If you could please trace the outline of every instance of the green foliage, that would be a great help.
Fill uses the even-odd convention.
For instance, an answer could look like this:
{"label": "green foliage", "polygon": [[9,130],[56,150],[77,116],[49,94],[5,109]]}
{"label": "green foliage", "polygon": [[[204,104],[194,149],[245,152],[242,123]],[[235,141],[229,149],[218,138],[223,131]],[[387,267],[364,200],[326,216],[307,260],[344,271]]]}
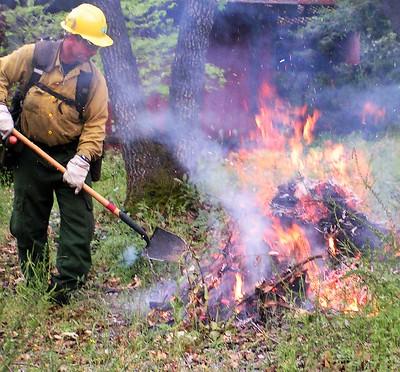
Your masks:
{"label": "green foliage", "polygon": [[[392,84],[400,81],[400,70],[397,66],[400,56],[400,42],[398,37],[395,33],[388,30],[388,32],[376,38],[372,35],[370,36],[366,35],[366,40],[363,39],[362,50],[362,55],[361,57],[363,61],[361,68],[361,74],[363,78],[367,77],[367,83],[364,85],[379,85]],[[358,82],[361,86],[362,81],[359,78]]]}
{"label": "green foliage", "polygon": [[[108,199],[113,201],[114,204],[122,206],[124,202],[126,193],[126,179],[124,163],[122,158],[119,152],[112,149],[106,149],[102,165],[101,179],[94,184],[96,190]],[[98,204],[93,205],[97,211],[101,211],[104,209]]]}
{"label": "green foliage", "polygon": [[2,171],[0,174],[0,234],[0,244],[4,243],[5,237],[7,235],[9,224],[9,219],[11,215],[12,205],[12,187],[11,187],[9,174]]}
{"label": "green foliage", "polygon": [[127,26],[133,36],[145,36],[156,37],[160,34],[170,34],[174,29],[174,21],[167,13],[176,7],[176,1],[172,0],[148,0],[144,1],[134,0],[121,0],[121,6],[127,18]]}
{"label": "green foliage", "polygon": [[131,0],[122,0],[121,5],[127,21],[126,23],[131,40],[133,51],[137,59],[140,78],[145,91],[148,94],[157,93],[167,97],[168,91],[170,69],[173,59],[173,53],[177,40],[177,29],[172,18],[166,11],[171,10],[177,5],[174,0],[149,0],[145,1]]}
{"label": "green foliage", "polygon": [[32,43],[41,39],[42,38],[49,38],[58,39],[64,34],[60,24],[65,15],[61,13],[55,15],[49,14],[44,14],[42,6],[20,7],[15,8],[17,9],[4,11],[3,14],[5,15],[8,27],[6,31],[7,45],[2,45],[0,51],[0,55],[5,55],[10,53],[14,50],[23,45],[28,43]]}
{"label": "green foliage", "polygon": [[[372,76],[382,69],[391,70],[393,66],[394,49],[398,49],[399,44],[394,34],[389,21],[382,13],[380,6],[380,1],[370,0],[338,0],[334,8],[321,8],[317,15],[310,18],[305,26],[299,30],[299,35],[310,47],[314,47],[326,56],[330,56],[329,63],[335,63],[335,50],[348,35],[353,32],[360,32],[362,43],[362,68],[369,71]],[[386,61],[382,61],[383,65],[377,65],[377,57]]]}
{"label": "green foliage", "polygon": [[174,56],[174,50],[177,40],[177,32],[172,32],[167,35],[161,35],[156,38],[138,37],[133,38],[132,47],[138,63],[139,71],[139,75],[144,89],[147,94],[156,93],[160,94],[163,96],[168,96],[169,90],[170,69]]}
{"label": "green foliage", "polygon": [[[133,0],[122,0],[121,3],[125,16],[127,20],[126,24],[128,29],[132,44],[133,51],[137,59],[141,81],[146,94],[158,94],[167,98],[169,92],[171,68],[174,58],[174,53],[178,38],[178,28],[177,23],[180,19],[174,19],[173,13],[178,3],[174,0],[149,0],[145,1]],[[225,79],[223,75],[223,70],[211,64],[206,64],[206,89],[216,89],[225,83]]]}
{"label": "green foliage", "polygon": [[[291,70],[283,69],[277,78],[281,89],[287,93],[293,100],[303,100],[312,105],[316,100],[322,89],[332,87],[351,86],[359,91],[378,86],[390,85],[400,81],[400,70],[397,63],[400,58],[400,44],[399,37],[394,33],[389,20],[382,13],[380,0],[337,0],[335,7],[321,7],[315,16],[308,18],[306,25],[298,29],[292,29],[287,40],[291,41],[294,47],[292,54],[295,67]],[[346,64],[343,59],[343,47],[347,37],[354,32],[360,33],[361,43],[361,63],[357,66]],[[329,97],[332,104],[338,107],[344,104],[342,97]],[[300,97],[295,96],[300,93]],[[345,99],[349,99],[348,95]]]}
{"label": "green foliage", "polygon": [[205,71],[207,78],[206,86],[206,90],[210,91],[212,90],[216,90],[222,87],[226,84],[226,80],[223,69],[219,67],[209,63],[208,62],[205,66]]}
{"label": "green foliage", "polygon": [[[122,276],[128,281],[130,277],[129,270],[121,264],[123,251],[128,247],[133,244],[141,247],[141,240],[139,236],[132,233],[132,230],[123,223],[116,217],[106,210],[99,203],[95,202],[94,205],[95,213],[101,226],[107,226],[96,229],[93,244],[94,258],[94,262],[99,265],[107,264],[113,275]],[[100,181],[94,184],[96,191],[122,209],[126,191],[125,170],[122,158],[116,151],[106,151],[102,167],[102,173]]]}
{"label": "green foliage", "polygon": [[218,0],[218,10],[222,11],[222,9],[223,11],[228,2],[228,0]]}

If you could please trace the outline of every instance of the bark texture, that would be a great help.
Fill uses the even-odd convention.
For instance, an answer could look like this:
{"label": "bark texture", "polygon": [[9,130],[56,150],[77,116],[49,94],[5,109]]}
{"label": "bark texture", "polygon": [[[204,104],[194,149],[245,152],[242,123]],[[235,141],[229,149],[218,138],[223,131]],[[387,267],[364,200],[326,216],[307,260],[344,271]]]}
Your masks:
{"label": "bark texture", "polygon": [[114,39],[114,45],[100,50],[109,90],[109,94],[118,136],[121,142],[127,177],[127,186],[126,205],[128,209],[133,208],[135,203],[153,190],[160,182],[163,186],[167,180],[173,183],[177,166],[172,155],[160,143],[140,138],[137,128],[138,115],[144,108],[143,97],[136,60],[132,50],[119,0],[92,0],[93,4],[101,8],[106,14],[108,25],[108,34]]}
{"label": "bark texture", "polygon": [[[170,93],[170,105],[174,122],[179,125],[183,133],[189,133],[192,128],[198,128],[199,124],[199,113],[202,103],[202,95],[204,90],[205,76],[205,64],[206,54],[209,43],[209,37],[213,24],[217,4],[217,0],[187,0],[185,6],[180,24],[180,28],[175,57],[172,70]],[[186,150],[190,147],[191,138],[187,138],[181,142],[181,149],[178,154],[178,158],[189,155]]]}
{"label": "bark texture", "polygon": [[7,21],[5,15],[3,14],[4,6],[2,5],[0,5],[0,46],[5,48],[6,46],[7,48],[7,39],[6,35],[7,25]]}
{"label": "bark texture", "polygon": [[201,1],[193,0],[187,0],[180,24],[180,29],[174,62],[172,70],[172,74],[170,92],[170,103],[172,111],[176,118],[185,123],[190,123],[196,125],[198,121],[198,115],[201,104],[201,97],[204,87],[205,58],[207,49],[209,44],[209,36],[213,23],[217,0],[205,0]]}

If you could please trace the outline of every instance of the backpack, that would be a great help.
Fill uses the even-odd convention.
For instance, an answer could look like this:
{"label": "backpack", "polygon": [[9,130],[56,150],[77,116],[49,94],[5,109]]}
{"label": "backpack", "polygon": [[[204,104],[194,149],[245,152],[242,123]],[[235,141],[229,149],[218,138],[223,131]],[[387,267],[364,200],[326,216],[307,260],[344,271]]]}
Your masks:
{"label": "backpack", "polygon": [[[35,44],[34,53],[32,63],[33,67],[33,71],[28,82],[23,86],[18,88],[12,99],[10,112],[13,118],[16,128],[19,129],[20,125],[20,117],[23,107],[23,102],[28,91],[34,85],[68,105],[76,108],[79,114],[79,118],[82,124],[84,123],[84,113],[86,104],[88,99],[89,89],[92,78],[92,72],[81,71],[78,77],[77,81],[75,99],[68,98],[56,92],[39,81],[44,72],[49,72],[53,68],[61,41],[41,40]],[[101,174],[101,170],[102,156],[91,162],[90,170],[93,181],[99,181]],[[12,154],[7,154],[7,152],[11,152],[7,147],[3,145],[3,155],[0,154],[0,163],[2,167],[9,168],[13,166],[13,158],[16,157]]]}
{"label": "backpack", "polygon": [[89,88],[92,78],[92,73],[81,71],[78,77],[76,89],[76,94],[74,100],[66,97],[56,92],[40,82],[40,79],[45,72],[50,72],[54,65],[57,54],[61,41],[41,40],[35,44],[34,53],[32,63],[33,67],[33,71],[28,82],[23,87],[19,89],[13,97],[10,111],[13,116],[14,122],[17,123],[21,113],[23,102],[28,91],[34,85],[68,105],[76,108],[79,114],[79,118],[82,123],[84,122],[84,112],[87,101],[88,100]]}

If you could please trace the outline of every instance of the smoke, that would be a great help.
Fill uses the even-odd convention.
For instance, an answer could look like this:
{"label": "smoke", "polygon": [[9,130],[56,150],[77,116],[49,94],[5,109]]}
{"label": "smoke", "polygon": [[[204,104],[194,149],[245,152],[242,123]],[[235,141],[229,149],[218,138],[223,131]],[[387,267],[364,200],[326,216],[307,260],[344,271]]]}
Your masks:
{"label": "smoke", "polygon": [[[257,94],[261,81],[279,73],[282,79],[286,78],[286,88],[303,103],[306,98],[305,92],[309,87],[310,81],[321,66],[325,66],[326,59],[300,54],[295,58],[292,48],[305,49],[284,33],[260,25],[275,22],[269,9],[260,5],[257,9],[266,13],[254,12],[255,7],[244,6],[236,7],[225,23],[221,22],[218,29],[214,29],[214,43],[211,43],[211,49],[220,47],[219,51],[208,53],[213,63],[220,65],[237,80],[221,94],[230,94],[219,98],[221,102],[231,102],[231,106],[216,104],[213,111],[206,108],[206,118],[208,123],[215,123],[225,128],[234,128],[240,131],[250,123],[237,123],[237,118],[241,120],[245,107],[240,105],[243,97],[248,97],[247,115],[252,116],[257,110]],[[144,111],[139,114],[131,133],[124,133],[124,141],[134,140],[139,137],[144,137],[166,144],[174,154],[179,150],[180,160],[187,171],[191,182],[213,202],[222,205],[237,223],[242,241],[248,255],[247,264],[247,272],[257,278],[267,274],[269,269],[267,262],[256,265],[255,256],[265,257],[268,252],[263,236],[270,224],[252,192],[241,187],[235,175],[228,170],[226,155],[227,149],[217,143],[203,129],[190,127],[190,123],[185,127],[180,126],[167,109],[158,112]],[[361,117],[365,102],[372,101],[378,106],[385,107],[385,123],[395,121],[399,113],[398,104],[400,96],[400,88],[394,85],[361,90],[350,84],[339,87],[327,87],[316,92],[311,92],[314,96],[312,104],[314,108],[322,108],[323,114],[317,126],[318,133],[347,134],[356,129],[365,131],[366,127],[374,136],[381,128],[373,122],[373,116]],[[250,13],[238,14],[245,9],[253,9]],[[315,64],[310,65],[305,61],[314,60]],[[236,97],[232,105],[232,94]],[[223,47],[214,44],[225,43]],[[244,40],[248,39],[248,45]]]}
{"label": "smoke", "polygon": [[176,282],[171,280],[164,280],[149,288],[139,288],[134,290],[134,292],[129,291],[121,293],[116,300],[112,301],[114,306],[120,307],[126,314],[129,319],[132,315],[143,316],[147,314],[153,308],[161,308],[168,305],[171,298],[177,291],[178,289]]}
{"label": "smoke", "polygon": [[315,101],[315,107],[322,107],[322,117],[316,128],[316,134],[323,135],[327,133],[338,135],[347,135],[354,132],[361,132],[366,139],[373,139],[377,137],[385,135],[388,129],[398,127],[398,123],[400,111],[400,88],[395,85],[388,86],[372,87],[362,90],[349,84],[338,88],[326,88],[320,91]]}
{"label": "smoke", "polygon": [[[183,166],[187,170],[190,182],[215,205],[221,205],[237,224],[240,234],[241,242],[245,248],[248,258],[243,261],[247,263],[247,270],[249,278],[254,277],[254,281],[268,274],[269,268],[268,262],[263,262],[267,258],[259,258],[256,265],[255,261],[257,256],[267,257],[268,249],[263,239],[263,235],[270,223],[263,213],[253,193],[241,187],[236,176],[227,166],[228,160],[225,156],[227,150],[213,139],[209,138],[200,128],[181,127],[168,112],[153,114],[146,111],[138,117],[136,130],[140,135],[163,143],[174,152],[179,151],[179,158]],[[160,115],[169,119],[164,122],[164,130],[160,133]]]}
{"label": "smoke", "polygon": [[138,255],[137,248],[133,246],[128,246],[124,251],[122,254],[122,261],[124,266],[131,267],[136,261],[138,257]]}

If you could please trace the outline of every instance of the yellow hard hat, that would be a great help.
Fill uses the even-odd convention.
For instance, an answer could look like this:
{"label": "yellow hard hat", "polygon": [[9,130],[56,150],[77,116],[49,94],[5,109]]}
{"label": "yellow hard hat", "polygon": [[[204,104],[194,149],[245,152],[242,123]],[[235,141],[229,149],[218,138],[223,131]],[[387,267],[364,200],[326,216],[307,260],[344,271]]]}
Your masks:
{"label": "yellow hard hat", "polygon": [[71,11],[66,17],[65,21],[60,22],[63,29],[72,34],[77,34],[99,47],[105,47],[113,45],[113,40],[106,34],[107,30],[107,24],[105,16],[102,10],[92,4],[83,3]]}

